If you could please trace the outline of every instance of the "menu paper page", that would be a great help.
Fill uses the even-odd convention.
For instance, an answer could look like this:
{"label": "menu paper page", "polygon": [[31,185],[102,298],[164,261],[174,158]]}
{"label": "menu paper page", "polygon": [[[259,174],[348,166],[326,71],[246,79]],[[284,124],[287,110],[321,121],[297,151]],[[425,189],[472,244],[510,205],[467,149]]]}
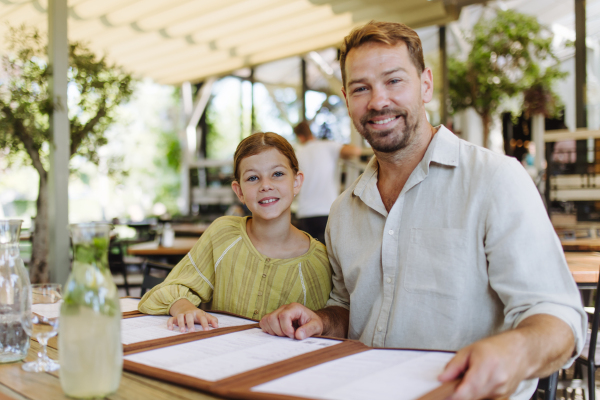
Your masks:
{"label": "menu paper page", "polygon": [[136,311],[138,310],[138,306],[140,299],[130,298],[124,298],[120,299],[120,305],[121,311],[122,313]]}
{"label": "menu paper page", "polygon": [[44,304],[43,303],[33,304],[31,307],[32,312],[40,316],[45,317],[49,319],[58,318],[60,314],[60,308],[63,301],[60,301],[56,303],[52,303]]}
{"label": "menu paper page", "polygon": [[373,349],[315,366],[254,387],[251,391],[330,400],[360,400],[364,399],[395,400],[409,400],[416,399],[441,385],[437,378],[449,360],[455,355],[454,353],[396,350]]}
{"label": "menu paper page", "polygon": [[[171,316],[151,316],[149,315],[132,318],[126,318],[121,321],[121,342],[125,345],[182,334],[177,326],[174,326],[174,330],[167,329],[167,321]],[[218,324],[219,328],[255,324],[255,321],[245,319],[232,316],[224,315],[213,313],[207,313],[215,316],[218,320]],[[197,324],[195,326],[196,331],[202,331],[203,327]],[[209,330],[214,329],[209,326]]]}
{"label": "menu paper page", "polygon": [[[36,304],[32,305],[32,312],[47,318],[55,318],[59,317],[60,311],[61,302],[50,304]],[[122,312],[135,311],[137,310],[137,306],[140,300],[138,299],[124,298],[120,300],[120,306]]]}
{"label": "menu paper page", "polygon": [[256,328],[167,347],[134,354],[124,357],[124,359],[141,364],[174,372],[208,381],[216,381],[300,355],[340,343],[338,340],[310,338],[301,341],[288,338],[272,336]]}

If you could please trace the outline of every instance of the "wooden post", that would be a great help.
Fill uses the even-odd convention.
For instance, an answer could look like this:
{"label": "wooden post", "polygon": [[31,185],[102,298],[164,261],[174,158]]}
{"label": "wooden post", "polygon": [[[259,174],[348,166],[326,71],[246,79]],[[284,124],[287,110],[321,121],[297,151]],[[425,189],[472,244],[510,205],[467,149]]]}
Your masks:
{"label": "wooden post", "polygon": [[70,133],[67,104],[68,66],[67,7],[67,0],[48,0],[48,56],[50,68],[49,83],[49,88],[54,107],[50,117],[50,130],[51,134],[50,149],[50,167],[48,179],[49,203],[48,213],[49,217],[49,258],[50,282],[65,284],[70,270],[69,248],[70,244],[68,226],[68,190],[70,147]]}

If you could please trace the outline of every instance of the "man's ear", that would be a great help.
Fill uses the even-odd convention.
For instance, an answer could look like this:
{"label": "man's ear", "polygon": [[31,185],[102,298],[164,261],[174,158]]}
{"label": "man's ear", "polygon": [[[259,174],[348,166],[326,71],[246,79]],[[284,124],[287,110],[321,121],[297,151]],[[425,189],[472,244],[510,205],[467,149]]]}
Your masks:
{"label": "man's ear", "polygon": [[344,97],[345,102],[347,107],[348,113],[349,117],[350,115],[350,109],[348,103],[348,97],[344,86],[342,86],[341,90]]}
{"label": "man's ear", "polygon": [[304,180],[304,176],[302,172],[300,170],[296,175],[294,179],[293,190],[294,196],[298,194],[302,186]]}
{"label": "man's ear", "polygon": [[430,68],[426,68],[422,73],[421,78],[421,93],[422,99],[424,103],[428,103],[432,100],[433,96],[433,79],[432,72]]}
{"label": "man's ear", "polygon": [[245,204],[244,196],[242,190],[241,186],[238,181],[233,181],[231,185],[232,185],[232,188],[238,198],[242,204]]}

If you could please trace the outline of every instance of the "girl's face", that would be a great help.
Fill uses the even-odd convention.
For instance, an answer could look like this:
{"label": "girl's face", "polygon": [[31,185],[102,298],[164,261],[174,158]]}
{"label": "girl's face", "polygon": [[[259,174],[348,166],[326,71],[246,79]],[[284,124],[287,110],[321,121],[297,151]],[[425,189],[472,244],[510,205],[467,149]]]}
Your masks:
{"label": "girl's face", "polygon": [[304,178],[301,172],[295,173],[291,168],[289,159],[273,147],[258,154],[244,158],[240,163],[240,182],[232,182],[232,188],[242,203],[246,204],[255,219],[273,220],[279,218],[282,214],[288,213],[294,197],[299,191]]}

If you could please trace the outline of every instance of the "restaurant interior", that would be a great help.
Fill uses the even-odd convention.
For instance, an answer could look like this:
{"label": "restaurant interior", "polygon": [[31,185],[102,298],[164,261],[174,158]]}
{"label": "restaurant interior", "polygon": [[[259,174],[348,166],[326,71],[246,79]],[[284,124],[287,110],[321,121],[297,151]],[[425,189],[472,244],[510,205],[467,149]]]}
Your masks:
{"label": "restaurant interior", "polygon": [[[426,104],[427,119],[433,126],[444,124],[461,139],[517,159],[523,165],[539,192],[589,316],[591,338],[597,335],[600,313],[595,307],[600,292],[600,191],[600,0],[170,0],[0,0],[0,53],[4,64],[0,73],[0,98],[7,98],[12,61],[20,45],[49,50],[45,55],[29,57],[34,66],[54,65],[53,78],[43,77],[52,98],[67,98],[64,108],[55,106],[43,124],[47,132],[39,142],[40,167],[22,142],[0,139],[0,220],[22,220],[18,243],[19,252],[32,283],[65,283],[77,254],[71,223],[109,223],[108,266],[121,298],[138,298],[162,282],[216,219],[225,215],[246,216],[251,212],[236,196],[230,185],[234,178],[234,153],[239,142],[256,131],[279,133],[297,149],[302,146],[293,128],[305,120],[316,138],[357,147],[361,155],[336,160],[335,184],[338,195],[352,185],[366,167],[374,152],[352,124],[341,88],[340,45],[349,31],[372,20],[401,22],[415,29],[422,41],[425,63],[434,76],[433,100]],[[535,67],[557,72],[540,91],[532,84],[498,94],[491,115],[461,101],[461,84],[456,77],[456,65],[470,58],[478,29],[505,11],[525,15],[541,25],[540,37],[548,42],[548,54],[534,58]],[[264,398],[222,390],[221,386],[175,379],[164,383],[155,371],[133,369],[123,373],[119,390],[108,399],[177,398],[193,399]],[[106,90],[110,111],[99,116],[98,127],[84,130],[96,112],[76,84],[67,45],[77,42],[103,63],[116,86]],[[597,390],[595,339],[575,365],[540,382],[538,398],[593,399]],[[34,375],[0,364],[0,398],[31,399],[65,398],[56,371]],[[71,151],[69,141],[85,130],[91,139],[82,139],[83,151]],[[48,356],[57,359],[60,336],[48,342]],[[506,72],[516,81],[534,70],[529,67]],[[27,361],[32,361],[42,346],[33,340]],[[44,222],[38,221],[40,203],[47,208]],[[297,203],[292,203],[292,224],[297,223]],[[541,98],[551,99],[540,108],[530,105]],[[582,375],[581,365],[592,373]]]}

